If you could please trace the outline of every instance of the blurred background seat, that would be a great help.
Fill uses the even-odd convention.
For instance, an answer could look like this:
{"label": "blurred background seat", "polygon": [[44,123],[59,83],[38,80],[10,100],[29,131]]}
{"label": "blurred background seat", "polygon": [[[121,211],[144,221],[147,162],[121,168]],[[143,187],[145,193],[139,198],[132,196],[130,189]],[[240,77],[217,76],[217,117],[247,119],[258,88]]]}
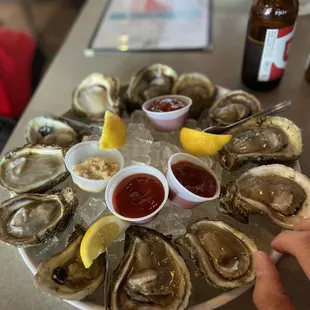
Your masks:
{"label": "blurred background seat", "polygon": [[54,57],[75,20],[85,0],[0,0],[0,21],[3,26],[15,30],[24,31],[33,35],[37,40],[47,59],[47,66]]}
{"label": "blurred background seat", "polygon": [[[24,32],[33,36],[37,43],[36,56],[38,59],[33,67],[35,71],[35,85],[38,84],[40,76],[42,77],[65,39],[67,34],[74,22],[85,0],[0,0],[0,26],[20,32]],[[7,140],[10,136],[18,120],[0,116],[0,152],[3,148]],[[22,52],[20,57],[23,57]]]}

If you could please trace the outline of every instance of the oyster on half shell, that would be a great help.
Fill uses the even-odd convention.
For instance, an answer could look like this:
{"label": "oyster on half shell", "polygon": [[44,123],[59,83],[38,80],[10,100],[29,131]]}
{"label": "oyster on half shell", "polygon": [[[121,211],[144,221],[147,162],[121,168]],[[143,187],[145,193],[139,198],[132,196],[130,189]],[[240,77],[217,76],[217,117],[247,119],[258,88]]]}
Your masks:
{"label": "oyster on half shell", "polygon": [[241,90],[235,90],[237,91],[232,91],[217,100],[212,106],[209,111],[208,120],[209,125],[225,126],[236,122],[250,116],[255,114],[261,111],[261,104],[258,99],[254,96],[248,93]]}
{"label": "oyster on half shell", "polygon": [[134,75],[131,78],[125,95],[127,103],[127,108],[130,112],[136,109],[141,109],[144,102],[148,100],[158,96],[167,95],[171,94],[172,88],[178,76],[176,72],[170,67],[166,65],[160,64],[154,64],[147,67],[142,68]]}
{"label": "oyster on half shell", "polygon": [[106,257],[104,253],[99,256],[93,263],[90,268],[86,269],[84,266],[80,256],[80,246],[85,230],[77,226],[75,231],[68,239],[67,245],[63,251],[49,258],[41,263],[38,267],[37,272],[34,278],[34,285],[42,291],[50,295],[61,299],[72,300],[80,300],[95,292],[103,281],[106,273]]}
{"label": "oyster on half shell", "polygon": [[197,119],[200,115],[203,110],[210,107],[216,95],[217,90],[216,86],[208,77],[200,73],[195,72],[191,73],[185,73],[180,75],[173,88],[172,93],[174,94],[186,96],[191,98],[193,102],[189,112],[189,117]]}
{"label": "oyster on half shell", "polygon": [[65,123],[61,121],[51,117],[40,116],[34,118],[29,122],[25,132],[25,137],[28,143],[34,145],[38,144],[51,145],[58,145],[62,147],[68,147],[78,142],[78,135],[72,127]]}
{"label": "oyster on half shell", "polygon": [[185,248],[196,263],[198,268],[199,272],[203,274],[208,283],[216,287],[227,289],[238,287],[255,280],[255,272],[253,264],[253,255],[257,250],[255,243],[247,236],[223,222],[217,220],[203,219],[194,223],[189,226],[186,234],[176,239],[175,242]]}
{"label": "oyster on half shell", "polygon": [[292,162],[298,159],[302,152],[302,139],[300,129],[291,121],[283,117],[278,117],[266,116],[252,119],[238,126],[227,132],[227,134],[231,134],[232,138],[219,153],[219,161],[223,168],[227,170],[232,170],[243,164],[248,162],[269,163],[275,162],[278,163],[287,163]]}
{"label": "oyster on half shell", "polygon": [[163,309],[170,310],[185,309],[188,304],[191,291],[191,284],[189,271],[184,260],[175,247],[168,238],[154,230],[139,226],[132,226],[126,230],[124,253],[125,253],[118,267],[115,271],[112,278],[110,292],[109,305],[111,310],[132,309]]}
{"label": "oyster on half shell", "polygon": [[65,167],[64,158],[65,152],[60,146],[26,145],[24,147],[12,149],[1,158],[0,163],[0,184],[8,190],[17,194],[29,192],[41,193],[51,189],[68,177],[69,173]]}
{"label": "oyster on half shell", "polygon": [[0,240],[7,244],[19,247],[27,247],[37,245],[45,242],[49,239],[65,230],[70,222],[77,206],[78,202],[71,188],[65,188],[60,191],[53,194],[22,194],[3,202],[0,206]]}
{"label": "oyster on half shell", "polygon": [[286,229],[293,229],[302,219],[310,217],[310,181],[307,177],[291,168],[283,165],[273,164],[253,168],[244,173],[237,179],[222,187],[220,199],[220,211],[227,214],[244,223],[248,223],[248,218],[251,213],[259,213],[265,216],[278,225]]}
{"label": "oyster on half shell", "polygon": [[73,111],[79,116],[85,116],[91,120],[100,122],[104,120],[105,113],[107,110],[117,114],[121,114],[120,92],[120,84],[119,79],[113,77],[105,76],[101,74],[97,73],[93,73],[84,79],[80,84],[75,90],[73,94],[73,98],[72,107]]}

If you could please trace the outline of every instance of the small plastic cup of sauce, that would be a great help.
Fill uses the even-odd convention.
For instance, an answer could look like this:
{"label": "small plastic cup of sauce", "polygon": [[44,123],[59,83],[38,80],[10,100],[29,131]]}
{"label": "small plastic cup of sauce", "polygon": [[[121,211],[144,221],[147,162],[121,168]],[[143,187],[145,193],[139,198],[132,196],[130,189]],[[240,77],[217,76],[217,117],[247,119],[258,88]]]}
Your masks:
{"label": "small plastic cup of sauce", "polygon": [[137,224],[142,224],[151,221],[160,211],[164,206],[168,198],[169,190],[168,184],[166,178],[160,171],[155,168],[150,166],[133,165],[123,169],[114,175],[106,188],[105,197],[106,202],[109,209],[114,215],[123,220]]}
{"label": "small plastic cup of sauce", "polygon": [[100,180],[94,180],[85,178],[80,176],[73,171],[73,166],[80,164],[91,157],[101,157],[107,160],[114,161],[119,164],[119,170],[123,169],[124,165],[124,159],[121,153],[116,149],[101,150],[100,146],[98,141],[86,141],[77,144],[70,148],[67,153],[65,157],[65,163],[67,168],[71,174],[73,182],[79,187],[83,190],[89,192],[100,192],[104,190],[111,179],[112,178],[108,178]]}
{"label": "small plastic cup of sauce", "polygon": [[171,156],[168,161],[167,180],[170,188],[169,199],[175,203],[181,208],[186,209],[191,209],[199,205],[204,202],[216,199],[220,193],[220,185],[213,171],[206,166],[202,161],[195,157],[184,153],[178,153]]}
{"label": "small plastic cup of sauce", "polygon": [[150,99],[143,104],[142,108],[150,120],[155,129],[159,131],[166,132],[176,131],[181,129],[184,125],[187,118],[192,101],[189,97],[178,95],[166,95]]}

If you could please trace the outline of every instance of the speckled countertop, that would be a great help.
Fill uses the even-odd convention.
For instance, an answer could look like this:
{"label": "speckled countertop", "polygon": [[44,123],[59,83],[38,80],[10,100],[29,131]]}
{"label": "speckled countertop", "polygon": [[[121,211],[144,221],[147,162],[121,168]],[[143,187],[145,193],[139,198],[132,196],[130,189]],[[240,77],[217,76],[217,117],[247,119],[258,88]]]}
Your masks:
{"label": "speckled countertop", "polygon": [[[143,66],[155,62],[164,63],[173,67],[179,72],[198,71],[208,74],[218,84],[235,90],[242,87],[239,79],[246,26],[250,1],[246,0],[214,0],[214,23],[213,27],[214,49],[212,53],[200,53],[196,52],[180,53],[133,53],[102,55],[91,58],[86,58],[83,53],[88,43],[106,2],[102,0],[89,0],[59,53],[50,67],[40,86],[15,130],[4,151],[24,144],[24,130],[28,121],[34,117],[45,112],[50,112],[61,115],[70,108],[72,91],[82,78],[91,73],[98,71],[108,75],[117,75],[123,83],[127,82],[131,74]],[[301,166],[304,173],[310,176],[310,164],[308,159],[310,152],[310,85],[306,84],[303,79],[304,67],[307,55],[310,51],[310,16],[300,17],[292,48],[286,75],[279,88],[271,92],[258,95],[265,107],[288,98],[293,100],[293,107],[284,114],[294,121],[303,131],[303,137],[305,142],[304,153],[301,158]],[[65,310],[74,309],[70,305],[45,295],[33,287],[31,273],[24,264],[16,249],[0,245],[0,309],[7,310],[58,309]],[[309,310],[309,299],[310,283],[301,270],[295,259],[286,255],[278,265],[288,294],[298,310]],[[254,309],[251,291],[221,309]],[[1,191],[1,200],[6,199]]]}

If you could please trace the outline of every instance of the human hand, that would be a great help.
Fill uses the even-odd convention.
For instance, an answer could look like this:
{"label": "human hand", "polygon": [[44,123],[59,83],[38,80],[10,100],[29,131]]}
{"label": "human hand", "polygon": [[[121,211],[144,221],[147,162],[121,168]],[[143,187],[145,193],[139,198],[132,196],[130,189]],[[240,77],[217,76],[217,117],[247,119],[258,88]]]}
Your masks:
{"label": "human hand", "polygon": [[[253,297],[256,307],[260,310],[293,310],[295,309],[288,297],[285,294],[283,286],[280,279],[279,273],[268,255],[262,252],[257,252],[254,256],[254,262],[256,273],[256,283]],[[279,234],[272,243],[272,248],[277,251],[283,253],[288,253],[296,257],[299,263],[310,280],[310,219],[302,221],[299,225],[296,226],[294,231],[285,231]]]}

